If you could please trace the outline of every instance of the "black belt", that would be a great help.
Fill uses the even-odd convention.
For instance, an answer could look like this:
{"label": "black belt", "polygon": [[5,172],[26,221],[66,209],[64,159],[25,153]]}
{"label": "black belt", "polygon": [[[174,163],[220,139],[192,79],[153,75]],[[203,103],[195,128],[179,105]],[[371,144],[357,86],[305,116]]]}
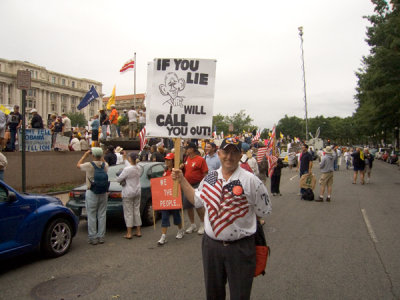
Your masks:
{"label": "black belt", "polygon": [[222,243],[224,247],[225,246],[228,246],[237,242],[239,242],[253,237],[254,235],[255,234],[248,236],[246,236],[244,237],[236,240],[230,241],[217,240],[213,239],[207,235],[206,236],[210,239],[216,242]]}

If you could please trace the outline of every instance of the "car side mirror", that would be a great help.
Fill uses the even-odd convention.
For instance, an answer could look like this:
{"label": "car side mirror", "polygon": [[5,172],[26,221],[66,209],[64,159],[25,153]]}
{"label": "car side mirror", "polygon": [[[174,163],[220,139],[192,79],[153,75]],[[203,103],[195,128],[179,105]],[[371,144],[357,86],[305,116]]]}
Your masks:
{"label": "car side mirror", "polygon": [[15,202],[17,199],[17,197],[15,193],[10,191],[8,194],[7,199],[8,202]]}

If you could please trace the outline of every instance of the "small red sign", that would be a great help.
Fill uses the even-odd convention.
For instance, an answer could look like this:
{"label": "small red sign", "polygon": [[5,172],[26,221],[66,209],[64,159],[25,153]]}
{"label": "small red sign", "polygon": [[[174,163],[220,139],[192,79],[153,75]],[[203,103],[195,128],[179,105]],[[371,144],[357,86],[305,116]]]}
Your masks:
{"label": "small red sign", "polygon": [[173,181],[171,176],[164,177],[154,178],[150,180],[151,184],[152,202],[153,210],[164,210],[181,209],[182,205],[181,190],[179,189],[178,193],[178,197],[173,197]]}

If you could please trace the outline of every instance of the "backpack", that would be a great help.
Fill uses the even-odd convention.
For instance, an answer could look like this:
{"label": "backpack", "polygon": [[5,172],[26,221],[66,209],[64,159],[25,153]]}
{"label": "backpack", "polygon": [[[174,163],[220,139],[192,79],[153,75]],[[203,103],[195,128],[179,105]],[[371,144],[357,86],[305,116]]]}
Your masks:
{"label": "backpack", "polygon": [[90,189],[93,193],[98,194],[102,194],[108,192],[109,186],[110,186],[110,182],[108,180],[108,176],[104,169],[105,165],[104,161],[101,166],[101,167],[96,166],[95,162],[91,162],[92,165],[94,169],[94,177],[92,182],[91,180],[91,185]]}
{"label": "backpack", "polygon": [[248,163],[248,157],[245,162],[240,161],[240,166],[244,169],[250,172],[250,173],[254,173],[249,164]]}
{"label": "backpack", "polygon": [[315,200],[314,199],[314,194],[312,189],[310,188],[306,188],[308,189],[305,189],[303,193],[302,192],[302,196],[301,199],[311,201]]}

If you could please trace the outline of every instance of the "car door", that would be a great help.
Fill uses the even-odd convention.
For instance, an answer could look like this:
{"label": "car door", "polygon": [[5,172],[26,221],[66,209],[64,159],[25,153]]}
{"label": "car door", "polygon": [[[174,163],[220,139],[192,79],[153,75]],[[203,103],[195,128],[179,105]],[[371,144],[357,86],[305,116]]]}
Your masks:
{"label": "car door", "polygon": [[28,237],[34,235],[34,233],[30,234],[27,232],[23,232],[23,224],[28,216],[36,209],[35,201],[28,200],[18,195],[15,197],[15,201],[9,201],[9,193],[11,193],[7,187],[0,184],[0,253],[6,251],[25,247],[30,245],[31,239]]}

